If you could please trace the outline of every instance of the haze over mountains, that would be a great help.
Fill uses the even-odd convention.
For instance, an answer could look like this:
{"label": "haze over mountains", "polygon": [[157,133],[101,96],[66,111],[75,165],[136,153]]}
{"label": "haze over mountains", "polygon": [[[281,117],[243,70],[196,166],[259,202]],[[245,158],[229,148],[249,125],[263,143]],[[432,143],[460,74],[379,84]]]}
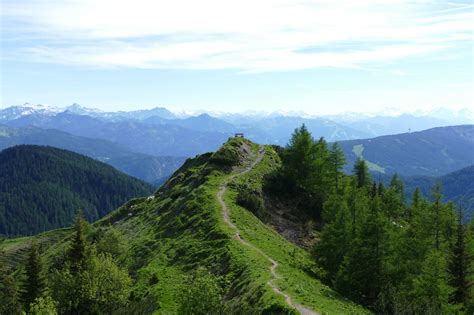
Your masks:
{"label": "haze over mountains", "polygon": [[[185,158],[215,150],[236,132],[243,132],[248,139],[263,144],[286,145],[293,130],[304,123],[315,138],[323,137],[329,142],[338,141],[342,146],[349,161],[345,171],[349,172],[358,155],[367,159],[372,170],[387,174],[397,172],[403,175],[418,175],[439,176],[472,164],[472,156],[462,153],[472,149],[472,126],[457,127],[457,129],[441,128],[420,133],[413,131],[448,125],[470,124],[474,123],[474,115],[469,110],[453,111],[441,109],[433,112],[384,116],[371,116],[354,113],[317,117],[306,115],[302,113],[200,113],[196,116],[174,112],[161,107],[146,110],[107,112],[83,107],[77,104],[62,108],[27,104],[0,109],[0,149],[19,144],[30,144],[49,145],[70,150],[105,162],[130,175],[158,185],[184,162]],[[428,153],[432,156],[427,165],[425,157]],[[399,133],[403,135],[381,137]],[[372,140],[357,140],[378,137]]]}

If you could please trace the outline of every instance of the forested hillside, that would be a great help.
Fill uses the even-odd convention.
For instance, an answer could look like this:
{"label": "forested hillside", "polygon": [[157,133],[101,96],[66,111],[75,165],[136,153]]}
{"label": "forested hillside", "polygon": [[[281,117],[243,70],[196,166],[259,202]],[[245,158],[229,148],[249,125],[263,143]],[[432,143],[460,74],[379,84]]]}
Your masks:
{"label": "forested hillside", "polygon": [[104,162],[129,175],[151,183],[167,178],[184,162],[185,157],[163,156],[153,156],[128,150],[124,147],[110,141],[76,136],[69,133],[53,129],[43,129],[31,126],[27,126],[18,128],[0,125],[0,150],[13,146],[25,144],[34,145],[44,145],[69,150],[95,159]]}
{"label": "forested hillside", "polygon": [[345,172],[350,172],[352,166],[359,157],[365,159],[371,171],[378,172],[382,174],[392,174],[397,173],[403,176],[419,175],[434,176],[441,176],[467,166],[474,164],[474,125],[462,125],[458,126],[440,127],[423,131],[378,137],[370,139],[343,141],[339,142],[348,161]]}
{"label": "forested hillside", "polygon": [[128,176],[103,163],[69,151],[49,147],[22,145],[3,150],[0,154],[0,235],[10,236],[35,234],[47,230],[70,225],[76,211],[82,208],[87,219],[91,221],[96,220],[108,213],[131,198],[150,194],[153,190],[150,185]]}
{"label": "forested hillside", "polygon": [[430,196],[430,189],[437,183],[441,184],[442,191],[444,197],[444,201],[452,201],[457,205],[462,208],[467,218],[473,217],[474,209],[474,165],[463,168],[454,172],[438,177],[431,177],[423,176],[402,178],[406,186],[406,193],[409,195],[413,194],[416,188],[418,187],[424,196]]}

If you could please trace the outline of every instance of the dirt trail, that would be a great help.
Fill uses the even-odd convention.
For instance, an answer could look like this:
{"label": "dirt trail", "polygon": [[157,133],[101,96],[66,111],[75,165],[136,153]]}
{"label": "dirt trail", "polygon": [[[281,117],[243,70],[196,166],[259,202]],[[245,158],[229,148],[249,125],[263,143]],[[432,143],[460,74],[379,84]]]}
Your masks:
{"label": "dirt trail", "polygon": [[293,302],[290,296],[278,289],[278,288],[273,282],[281,277],[277,274],[276,269],[279,265],[275,260],[270,257],[261,250],[252,244],[241,238],[239,229],[231,222],[230,215],[230,210],[224,202],[224,196],[227,189],[227,185],[234,179],[239,176],[243,175],[251,170],[263,159],[265,151],[262,147],[259,151],[257,156],[251,164],[243,169],[238,171],[223,182],[219,188],[217,195],[218,200],[221,207],[222,208],[223,218],[226,224],[235,230],[234,239],[251,248],[267,259],[271,263],[270,270],[273,278],[267,282],[274,292],[284,297],[287,304],[296,309],[303,315],[320,315],[320,314]]}

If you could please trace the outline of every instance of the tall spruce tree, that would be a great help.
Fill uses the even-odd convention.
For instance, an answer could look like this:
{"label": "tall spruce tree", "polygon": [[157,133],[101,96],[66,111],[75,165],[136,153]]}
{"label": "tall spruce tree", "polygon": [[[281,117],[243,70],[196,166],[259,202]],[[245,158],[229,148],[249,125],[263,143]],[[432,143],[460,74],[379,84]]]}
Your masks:
{"label": "tall spruce tree", "polygon": [[78,211],[75,218],[74,227],[74,237],[68,252],[68,259],[70,267],[72,273],[76,273],[84,269],[87,261],[87,254],[86,252],[87,248],[85,232],[85,228],[86,222],[84,219],[81,211]]}
{"label": "tall spruce tree", "polygon": [[30,304],[34,302],[36,298],[41,297],[45,292],[47,288],[45,278],[43,274],[43,265],[39,251],[38,244],[35,242],[33,242],[30,247],[29,254],[26,262],[25,267],[26,278],[22,285],[21,292],[21,297],[24,307],[28,310]]}
{"label": "tall spruce tree", "polygon": [[283,170],[285,178],[298,189],[305,191],[309,189],[313,180],[313,174],[315,173],[316,147],[312,136],[304,124],[300,128],[296,128],[282,157],[283,163]]}
{"label": "tall spruce tree", "polygon": [[463,221],[463,213],[461,208],[459,208],[458,213],[456,232],[456,237],[454,245],[452,247],[449,268],[451,279],[451,284],[454,288],[454,292],[452,297],[452,301],[462,305],[465,310],[467,308],[470,297],[469,291],[470,283],[470,265],[472,262],[472,257],[470,257],[468,249],[466,227]]}
{"label": "tall spruce tree", "polygon": [[18,292],[15,280],[13,276],[9,273],[6,266],[4,262],[4,252],[0,250],[0,310],[0,314],[8,314],[15,315],[20,314],[20,306],[18,302]]}
{"label": "tall spruce tree", "polygon": [[329,162],[330,176],[333,182],[333,185],[337,192],[339,189],[340,181],[343,176],[343,172],[342,170],[346,162],[344,154],[340,146],[335,142],[333,144],[329,153]]}
{"label": "tall spruce tree", "polygon": [[353,174],[355,175],[356,181],[356,185],[358,188],[365,187],[369,186],[371,183],[371,177],[368,168],[367,163],[362,159],[358,158],[354,165]]}

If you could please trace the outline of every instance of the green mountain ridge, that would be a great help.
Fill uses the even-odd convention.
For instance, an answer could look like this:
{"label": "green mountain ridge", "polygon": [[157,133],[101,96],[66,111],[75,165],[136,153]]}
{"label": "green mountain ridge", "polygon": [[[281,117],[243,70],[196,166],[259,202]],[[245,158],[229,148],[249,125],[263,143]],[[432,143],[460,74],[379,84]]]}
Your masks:
{"label": "green mountain ridge", "polygon": [[[306,314],[365,314],[367,310],[345,299],[314,277],[315,262],[308,252],[286,240],[273,229],[262,222],[251,212],[236,203],[241,185],[251,185],[255,189],[262,189],[263,179],[278,167],[279,157],[272,146],[259,146],[243,139],[232,139],[216,152],[202,155],[188,160],[152,197],[133,199],[95,223],[93,228],[103,231],[114,229],[119,231],[128,239],[130,246],[128,268],[134,279],[132,296],[138,301],[151,297],[159,303],[154,314],[178,314],[183,290],[189,283],[188,274],[202,266],[218,278],[224,290],[225,314],[293,314],[307,310]],[[43,246],[45,259],[51,261],[68,247],[71,232],[67,230],[58,230],[44,233],[35,237],[7,240],[0,246],[6,253],[6,257],[18,259],[28,242],[34,239]]]}
{"label": "green mountain ridge", "polygon": [[438,127],[422,131],[377,137],[369,139],[343,141],[339,142],[345,154],[347,161],[345,172],[350,173],[357,158],[362,158],[368,162],[370,170],[384,174],[390,174],[397,173],[404,176],[422,175],[427,176],[441,176],[467,166],[474,164],[474,125],[460,125],[458,126]]}
{"label": "green mountain ridge", "polygon": [[72,152],[51,147],[24,145],[6,149],[0,152],[0,234],[9,236],[34,234],[50,229],[69,226],[77,210],[82,208],[88,220],[95,221],[131,198],[151,194],[152,186],[122,173],[106,164]]}
{"label": "green mountain ridge", "polygon": [[424,196],[429,196],[431,189],[436,183],[440,183],[441,185],[445,201],[452,201],[457,205],[461,207],[467,219],[472,218],[474,211],[474,164],[451,173],[438,177],[410,177],[402,178],[405,184],[407,196],[411,196],[415,189],[419,187]]}

